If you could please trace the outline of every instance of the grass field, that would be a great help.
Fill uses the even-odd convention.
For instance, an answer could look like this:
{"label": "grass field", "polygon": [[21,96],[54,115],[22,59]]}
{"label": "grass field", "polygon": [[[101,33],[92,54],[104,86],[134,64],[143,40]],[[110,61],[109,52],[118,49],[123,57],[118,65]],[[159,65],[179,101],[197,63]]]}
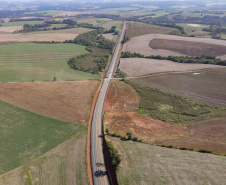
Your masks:
{"label": "grass field", "polygon": [[209,27],[208,25],[194,24],[177,24],[182,27],[183,27],[185,32],[187,33],[185,34],[192,35],[193,35],[197,37],[210,37],[209,32],[202,31],[203,28],[207,28]]}
{"label": "grass field", "polygon": [[85,126],[67,122],[60,121],[39,115],[13,106],[0,100],[0,124],[1,128],[0,133],[0,147],[1,151],[0,158],[1,159],[0,166],[0,174],[13,169],[29,162],[33,159],[40,156],[49,150],[55,147],[59,144],[68,139],[72,136],[79,132],[87,129],[87,127]]}
{"label": "grass field", "polygon": [[116,138],[109,138],[114,144],[120,152],[123,157],[122,165],[117,174],[119,184],[125,185],[148,184],[192,184],[200,185],[207,184],[224,184],[226,177],[226,158],[223,156],[218,156],[210,154],[204,154],[196,152],[171,149],[148,145],[135,142],[127,141],[121,141]]}
{"label": "grass field", "polygon": [[65,80],[88,79],[95,79],[100,78],[100,76],[82,72],[71,69],[67,63],[67,61],[70,57],[77,56],[83,54],[88,53],[84,46],[73,44],[46,44],[24,43],[15,43],[17,44],[0,45],[0,82],[19,81],[31,81],[53,80],[54,76],[58,80]]}
{"label": "grass field", "polygon": [[226,109],[218,107],[214,107],[204,104],[196,102],[190,99],[185,98],[175,94],[171,94],[163,91],[146,86],[142,85],[139,83],[126,80],[126,83],[132,86],[136,91],[139,94],[140,98],[139,110],[138,112],[149,116],[155,119],[158,119],[166,122],[170,122],[173,124],[184,124],[188,121],[199,119],[215,115],[219,115],[225,113]]}
{"label": "grass field", "polygon": [[177,30],[178,29],[164,27],[153,25],[141,23],[133,22],[129,22],[126,30],[126,36],[130,37],[129,38],[138,36],[142,35],[151,34],[168,34],[173,31]]}
{"label": "grass field", "polygon": [[18,21],[16,22],[11,22],[1,23],[2,25],[2,27],[9,27],[20,26],[24,26],[24,24],[33,24],[31,25],[37,24],[41,24],[44,22],[42,21]]}

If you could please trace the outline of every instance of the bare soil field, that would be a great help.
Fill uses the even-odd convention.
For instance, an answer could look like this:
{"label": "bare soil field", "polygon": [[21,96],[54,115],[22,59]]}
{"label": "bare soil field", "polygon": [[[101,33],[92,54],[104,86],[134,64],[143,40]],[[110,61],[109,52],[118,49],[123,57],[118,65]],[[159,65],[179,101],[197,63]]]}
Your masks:
{"label": "bare soil field", "polygon": [[156,141],[153,143],[161,144],[177,146],[192,148],[199,149],[205,149],[219,153],[223,153],[226,154],[226,146],[225,142],[226,136],[226,117],[225,115],[223,116],[219,116],[208,118],[201,120],[197,121],[193,121],[187,124],[186,129],[186,131],[190,133],[188,136],[181,136],[175,139],[168,139],[164,140]]}
{"label": "bare soil field", "polygon": [[87,175],[86,170],[86,157],[85,153],[86,145],[86,132],[83,131],[75,135],[68,140],[59,145],[53,149],[44,154],[38,158],[27,164],[5,173],[0,176],[0,184],[4,185],[21,184],[27,184],[29,178],[28,174],[30,170],[32,179],[32,184],[49,184],[47,185],[64,184],[72,185],[79,184],[89,184]]}
{"label": "bare soil field", "polygon": [[[205,119],[200,120],[191,122],[186,124],[186,126],[174,126],[169,123],[158,120],[156,120],[145,115],[141,115],[135,112],[127,112],[134,110],[138,106],[138,102],[135,97],[138,96],[131,88],[126,91],[124,89],[127,85],[121,82],[113,81],[110,87],[108,93],[105,106],[105,111],[104,122],[105,128],[109,128],[111,133],[116,132],[125,135],[129,131],[133,131],[134,136],[149,142],[157,144],[161,144],[170,145],[193,148],[198,149],[207,149],[212,151],[226,154],[226,146],[225,142],[226,136],[225,132],[226,122],[226,116],[222,115],[222,116],[209,117]],[[138,81],[141,83],[143,81]]]}
{"label": "bare soil field", "polygon": [[225,84],[226,78],[226,68],[219,68],[215,69],[206,69],[198,71],[177,73],[159,74],[143,78],[135,79],[135,81],[148,86],[156,88],[162,89],[169,92],[179,94],[186,97],[202,102],[214,105],[222,106],[226,107],[226,88]]}
{"label": "bare soil field", "polygon": [[146,24],[142,23],[133,22],[129,22],[127,26],[126,32],[126,36],[128,36],[130,38],[142,35],[151,34],[169,34],[171,32],[176,30],[177,29],[164,27],[159,26]]}
{"label": "bare soil field", "polygon": [[168,50],[171,51],[179,53],[184,55],[193,56],[207,55],[214,56],[218,56],[225,55],[226,53],[226,46],[222,46],[213,44],[199,43],[190,41],[174,40],[172,43],[172,40],[168,39],[161,39],[155,38],[157,39],[152,39],[149,44],[150,47],[155,50],[158,49]]}
{"label": "bare soil field", "polygon": [[[147,35],[146,35],[134,37],[128,42],[124,44],[122,51],[127,51],[139,53],[147,56],[152,55],[156,55],[167,56],[171,55],[178,56],[183,56],[187,54],[195,55],[210,54],[218,57],[222,59],[226,59],[226,52],[225,48],[226,46],[226,42],[222,40],[213,39],[209,38],[201,38],[187,37],[183,37],[171,35],[149,34]],[[152,46],[154,47],[158,47],[158,49],[154,49],[149,46],[149,45],[151,41],[151,44],[154,39],[157,46]],[[167,46],[164,45],[164,42],[167,42]],[[181,46],[183,50],[180,49]],[[182,44],[183,42],[185,46]],[[173,48],[178,48],[176,49]],[[192,53],[194,52],[195,54]]]}
{"label": "bare soil field", "polygon": [[190,184],[200,185],[207,184],[225,184],[226,174],[226,159],[224,156],[220,156],[189,151],[185,151],[166,148],[158,147],[140,143],[128,141],[121,141],[117,138],[109,138],[119,150],[123,157],[122,166],[117,173],[117,177],[120,184],[126,185],[149,184],[169,184],[173,185]]}
{"label": "bare soil field", "polygon": [[23,27],[21,26],[16,26],[12,27],[0,27],[0,36],[3,34],[10,34],[14,32],[15,31],[23,29]]}
{"label": "bare soil field", "polygon": [[60,82],[34,82],[12,83],[0,83],[0,99],[11,104],[30,111],[46,116],[57,119],[74,123],[88,124],[91,106],[92,97],[95,91],[99,84],[99,81],[64,81]]}
{"label": "bare soil field", "polygon": [[143,58],[121,58],[120,61],[119,69],[123,72],[129,77],[132,77],[146,75],[156,73],[175,72],[184,71],[188,71],[201,69],[210,68],[225,68],[226,70],[226,67],[217,65],[203,64],[192,64],[178,63],[170,61],[164,60],[149,59]]}
{"label": "bare soil field", "polygon": [[40,41],[57,41],[64,42],[62,41],[73,39],[79,35],[77,34],[59,33],[46,33],[41,34],[0,34],[0,42],[23,42]]}

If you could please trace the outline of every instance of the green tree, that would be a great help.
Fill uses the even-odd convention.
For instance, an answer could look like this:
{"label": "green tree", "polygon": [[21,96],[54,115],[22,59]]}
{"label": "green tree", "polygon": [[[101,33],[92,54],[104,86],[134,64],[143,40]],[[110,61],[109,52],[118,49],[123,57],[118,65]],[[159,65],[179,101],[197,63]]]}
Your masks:
{"label": "green tree", "polygon": [[130,141],[131,140],[133,139],[133,133],[130,131],[129,130],[126,134],[126,135]]}

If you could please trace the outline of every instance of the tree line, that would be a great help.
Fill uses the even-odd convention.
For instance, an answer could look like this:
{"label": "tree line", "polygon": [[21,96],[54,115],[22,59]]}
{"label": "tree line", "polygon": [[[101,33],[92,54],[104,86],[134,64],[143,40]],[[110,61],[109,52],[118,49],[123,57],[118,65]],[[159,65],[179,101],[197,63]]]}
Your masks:
{"label": "tree line", "polygon": [[128,52],[122,52],[121,54],[121,58],[147,58],[152,59],[165,60],[169,60],[174,62],[183,63],[193,63],[206,64],[210,64],[226,66],[226,60],[222,60],[213,56],[207,56],[205,55],[192,57],[188,56],[168,56],[166,57],[158,55],[145,56],[141,54],[137,53],[131,53],[127,51]]}

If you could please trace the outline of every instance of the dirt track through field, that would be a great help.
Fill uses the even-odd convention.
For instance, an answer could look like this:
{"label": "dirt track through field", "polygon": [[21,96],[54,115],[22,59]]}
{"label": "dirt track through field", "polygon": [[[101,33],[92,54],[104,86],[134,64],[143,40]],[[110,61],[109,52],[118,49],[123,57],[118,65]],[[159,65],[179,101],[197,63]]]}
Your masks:
{"label": "dirt track through field", "polygon": [[0,99],[14,105],[36,113],[57,119],[69,122],[84,124],[88,124],[89,117],[90,113],[90,106],[92,97],[99,83],[98,81],[93,81],[79,81],[45,82],[34,82],[12,83],[0,83]]}

